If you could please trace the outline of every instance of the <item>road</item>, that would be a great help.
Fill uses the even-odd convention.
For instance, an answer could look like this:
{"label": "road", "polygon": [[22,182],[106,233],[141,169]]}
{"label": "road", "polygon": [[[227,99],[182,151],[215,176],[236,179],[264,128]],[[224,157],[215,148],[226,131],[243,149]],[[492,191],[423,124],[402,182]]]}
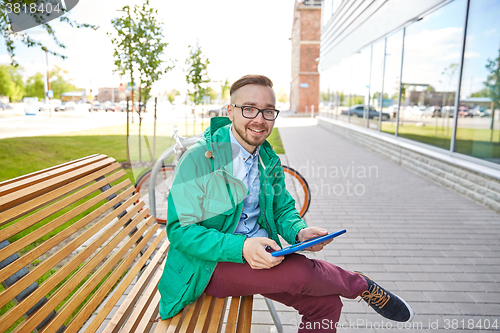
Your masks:
{"label": "road", "polygon": [[[57,134],[118,125],[122,125],[126,124],[126,113],[122,112],[107,112],[103,111],[95,112],[90,112],[85,108],[77,109],[73,111],[57,112],[40,112],[38,115],[30,116],[25,115],[21,103],[14,105],[14,110],[0,112],[0,139],[19,137],[27,137]],[[167,120],[176,120],[180,121],[185,119],[185,110],[168,108],[168,110],[164,109],[157,114],[158,121]],[[144,114],[144,122],[152,122],[154,116],[153,112],[148,112]],[[135,121],[137,124],[138,119],[135,115]]]}
{"label": "road", "polygon": [[[12,111],[4,111],[0,112],[0,139],[19,137],[28,137],[58,134],[126,124],[126,113],[122,112],[107,112],[103,111],[95,112],[90,112],[86,109],[78,109],[74,111],[56,112],[41,112],[37,115],[33,116],[26,116],[22,107],[22,103],[18,103]],[[176,107],[159,105],[157,115],[157,122],[170,125],[177,124],[182,131],[186,123],[186,113],[188,114],[189,130],[192,128],[192,115],[189,107],[180,106]],[[288,117],[286,110],[278,117],[275,127],[304,126],[316,124],[316,118]],[[150,111],[144,114],[143,123],[147,129],[147,123],[152,124],[154,117],[154,113]],[[138,119],[136,114],[135,119],[135,125],[137,125]],[[166,129],[158,128],[158,132]],[[195,121],[199,123],[199,118]],[[198,124],[195,129],[198,130]]]}

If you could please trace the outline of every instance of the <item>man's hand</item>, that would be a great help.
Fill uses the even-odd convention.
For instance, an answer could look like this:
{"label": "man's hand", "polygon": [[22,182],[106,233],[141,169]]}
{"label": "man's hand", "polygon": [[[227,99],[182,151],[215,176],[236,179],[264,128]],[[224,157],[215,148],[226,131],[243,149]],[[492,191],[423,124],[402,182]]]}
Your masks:
{"label": "man's hand", "polygon": [[[298,240],[301,242],[309,239],[314,238],[328,234],[329,233],[325,230],[321,228],[317,227],[310,227],[302,229],[301,229],[298,234]],[[322,250],[324,246],[325,246],[334,240],[332,239],[331,239],[324,242],[317,244],[306,249],[308,251],[317,252]]]}
{"label": "man's hand", "polygon": [[273,257],[270,253],[265,250],[265,247],[268,246],[275,250],[279,250],[281,249],[276,242],[268,238],[264,237],[256,237],[254,238],[247,238],[244,243],[243,250],[243,255],[247,262],[248,262],[252,269],[268,269],[273,267],[279,264],[284,260],[284,256],[277,257]]}

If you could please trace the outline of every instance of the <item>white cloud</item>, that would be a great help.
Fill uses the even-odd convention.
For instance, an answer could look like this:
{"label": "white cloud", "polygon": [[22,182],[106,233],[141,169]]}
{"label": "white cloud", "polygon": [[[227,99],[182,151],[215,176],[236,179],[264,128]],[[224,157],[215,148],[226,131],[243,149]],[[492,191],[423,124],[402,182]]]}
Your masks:
{"label": "white cloud", "polygon": [[7,54],[0,54],[0,64],[7,64],[11,62],[11,59],[9,55]]}
{"label": "white cloud", "polygon": [[466,51],[464,57],[467,59],[479,58],[482,56],[479,53]]}
{"label": "white cloud", "polygon": [[491,36],[496,34],[497,31],[494,27],[493,29],[484,31],[483,34],[487,36]]}

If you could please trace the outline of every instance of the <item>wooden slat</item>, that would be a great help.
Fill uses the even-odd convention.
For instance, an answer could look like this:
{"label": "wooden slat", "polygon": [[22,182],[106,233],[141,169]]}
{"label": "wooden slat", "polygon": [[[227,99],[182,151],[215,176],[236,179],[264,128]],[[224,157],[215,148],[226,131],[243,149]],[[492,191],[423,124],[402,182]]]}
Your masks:
{"label": "wooden slat", "polygon": [[149,332],[154,322],[153,322],[151,318],[158,314],[159,307],[159,303],[161,298],[161,296],[157,288],[156,287],[156,292],[150,304],[144,313],[144,315],[134,331],[135,332]]}
{"label": "wooden slat", "polygon": [[[56,190],[46,193],[30,201],[22,203],[7,210],[0,214],[0,226],[1,226],[17,218],[56,200],[61,197],[86,185],[89,183],[93,182],[97,179],[114,171],[120,168],[119,163],[115,163],[109,166],[84,177],[77,179],[73,182],[56,189]],[[57,202],[52,209],[55,209],[60,206]],[[58,211],[56,209],[52,212]]]}
{"label": "wooden slat", "polygon": [[[79,320],[83,323],[92,313],[109,291],[132,263],[147,244],[159,227],[156,222],[148,232],[148,228],[153,224],[154,220],[151,216],[148,221],[117,251],[103,264],[99,268],[78,290],[63,307],[59,310],[57,314],[51,321],[40,333],[54,332],[62,325],[106,276],[109,272],[113,272],[93,295],[87,303],[89,305],[85,312],[80,311],[76,318],[83,316]],[[144,235],[140,243],[133,247],[142,235]],[[112,268],[119,263],[114,272]],[[128,252],[132,247],[132,251]]]}
{"label": "wooden slat", "polygon": [[228,317],[227,319],[225,332],[228,333],[234,333],[236,329],[237,320],[238,316],[238,312],[240,303],[240,297],[232,297]]}
{"label": "wooden slat", "polygon": [[[102,201],[114,193],[130,184],[130,180],[127,179],[117,187],[115,186],[91,199],[74,208],[34,231],[8,246],[0,251],[0,261],[1,261],[39,239],[88,209]],[[120,179],[124,174],[118,172],[82,190],[59,201],[57,205],[52,205],[43,210],[36,213],[26,218],[27,222],[21,221],[2,230],[2,238],[7,239],[28,228],[28,227],[37,223],[50,215],[45,210],[53,211],[59,208],[51,206],[62,206],[61,208],[73,203],[94,192],[108,183]]]}
{"label": "wooden slat", "polygon": [[[133,266],[114,291],[112,295],[109,296],[104,304],[99,310],[98,314],[87,327],[85,331],[96,332],[99,327],[111,311],[142,268],[157,247],[166,235],[165,231],[161,231],[159,235],[155,239],[137,262]],[[112,287],[102,285],[93,297],[89,300],[67,327],[65,332],[78,332],[90,315],[92,315],[99,304]],[[148,233],[154,232],[158,229],[158,225],[155,225]],[[92,304],[93,299],[99,297],[100,297],[98,304]],[[97,294],[103,292],[103,297],[98,296]],[[141,250],[143,241],[138,246]]]}
{"label": "wooden slat", "polygon": [[97,162],[106,158],[106,156],[100,157],[98,156],[93,158],[81,161],[77,163],[72,164],[61,167],[55,168],[49,171],[45,171],[31,177],[20,180],[0,187],[0,197],[8,194],[47,180],[51,179]]}
{"label": "wooden slat", "polygon": [[182,311],[170,319],[170,322],[166,331],[166,333],[176,333],[179,325],[179,323],[183,315],[183,311]]}
{"label": "wooden slat", "polygon": [[[130,232],[147,214],[147,209],[142,212],[125,228],[115,237],[87,263],[80,269],[55,292],[44,306],[18,326],[19,330],[14,332],[30,332],[37,327],[40,322],[77,287],[80,282],[92,272],[104,259]],[[127,241],[128,248],[124,247],[118,251],[100,267],[98,271],[92,276],[91,280],[97,283],[104,277],[119,260],[123,255],[137,240],[142,235],[137,232]],[[85,283],[79,290],[78,295],[81,295],[81,288],[86,288],[89,293],[92,289],[90,284]],[[153,222],[153,218],[146,220],[149,225]],[[55,332],[61,326],[62,323],[51,331]],[[94,279],[98,273],[101,279]],[[70,300],[71,301],[77,295],[76,293]],[[54,319],[48,325],[52,326]],[[58,315],[62,314],[60,309]],[[65,304],[64,309],[68,309]]]}
{"label": "wooden slat", "polygon": [[133,311],[130,315],[125,324],[120,330],[121,333],[134,332],[135,331],[140,320],[140,319],[144,317],[144,313],[151,302],[156,290],[158,290],[158,283],[161,278],[163,271],[164,266],[161,266],[156,272],[153,278],[144,292],[142,296],[138,302],[137,302]]}
{"label": "wooden slat", "polygon": [[[108,324],[104,329],[103,333],[118,332],[123,324],[125,320],[133,309],[139,298],[142,294],[147,285],[156,272],[161,265],[161,267],[170,243],[168,239],[166,239],[162,246],[141,276],[130,292]],[[89,333],[93,330],[87,330]]]}
{"label": "wooden slat", "polygon": [[106,159],[98,162],[56,177],[43,181],[0,197],[0,212],[7,210],[21,203],[28,201],[41,195],[52,191],[57,188],[72,182],[78,179],[114,163],[116,161],[110,157]]}
{"label": "wooden slat", "polygon": [[[47,240],[12,263],[0,271],[0,281],[2,281],[12,274],[12,271],[17,271],[26,266],[34,260],[82,228],[114,206],[114,205],[123,200],[134,192],[134,188],[128,188],[113,199],[93,211]],[[22,239],[10,245],[9,245],[0,251],[0,261],[1,261],[18,251],[25,246],[30,244],[26,242],[22,243]],[[114,193],[131,183],[128,179],[112,188]]]}
{"label": "wooden slat", "polygon": [[157,324],[156,329],[155,327],[154,333],[166,333],[170,325],[171,319],[172,318],[169,318],[165,320],[160,320]]}
{"label": "wooden slat", "polygon": [[193,332],[199,316],[200,311],[202,307],[205,294],[202,294],[197,300],[196,302],[190,305],[183,320],[180,330],[180,332],[192,333]]}
{"label": "wooden slat", "polygon": [[251,329],[252,310],[253,306],[253,296],[243,296],[241,302],[236,332],[239,333],[250,333]]}
{"label": "wooden slat", "polygon": [[[6,180],[2,182],[0,182],[0,189],[1,189],[5,188],[3,187],[12,183],[18,182],[27,178],[34,177],[38,175],[64,167],[68,165],[74,164],[84,160],[92,158],[96,156],[103,156],[103,158],[107,158],[107,156],[105,155],[93,154],[95,155],[92,155],[75,160],[68,162],[55,166],[45,169],[41,170],[14,178]],[[1,194],[3,190],[0,190]]]}
{"label": "wooden slat", "polygon": [[[95,332],[99,327],[114,307],[115,305],[137,275],[143,266],[166,235],[165,231],[161,231],[138,262],[134,266],[116,289],[113,294],[109,297],[104,305],[86,329],[85,332]],[[147,268],[154,266],[159,267],[155,264],[155,260],[158,262],[160,255],[161,248],[149,264]],[[73,331],[72,326],[76,326],[77,331],[80,323],[76,322],[72,322],[67,328],[68,333],[69,332]],[[165,240],[162,245],[162,249],[166,245],[168,249],[168,240]],[[145,270],[141,276],[141,278],[146,272]],[[128,296],[124,302],[127,302]]]}
{"label": "wooden slat", "polygon": [[[51,290],[73,271],[78,268],[81,263],[98,249],[112,235],[117,231],[133,216],[145,205],[142,201],[129,212],[119,220],[114,223],[106,232],[102,234],[80,252],[74,258],[55,273],[34,291],[15,307],[9,310],[2,318],[6,320],[0,321],[0,331],[9,327]],[[120,241],[119,236],[122,240],[124,235],[128,234],[139,221],[131,223],[125,228],[105,246],[104,251],[101,251],[95,256],[73,276],[80,275],[86,276],[97,265],[94,260],[100,260],[98,263],[104,259],[106,252],[115,247]],[[52,294],[51,299],[47,302],[43,308],[33,315],[30,319],[37,315],[43,317],[38,322],[44,319],[50,311],[49,307],[56,308],[54,307],[63,300],[57,301]],[[71,287],[67,282],[61,289]],[[137,200],[138,195],[134,195],[130,200]],[[30,275],[26,275],[21,281]],[[71,290],[77,286],[75,284]],[[11,288],[16,286],[15,283]],[[60,260],[65,257],[61,257]]]}
{"label": "wooden slat", "polygon": [[[63,259],[69,255],[120,214],[122,210],[115,210],[108,215],[85,232],[73,240],[53,255],[41,263],[27,275],[5,290],[0,293],[0,306],[4,305],[15,297],[19,292],[19,290],[24,290]],[[27,265],[27,263],[45,253],[47,248],[44,243],[28,253],[0,271],[0,281],[4,280],[11,275]],[[117,202],[122,200],[133,192],[134,188],[130,188],[122,193],[116,198],[102,206],[97,210],[86,216],[67,229],[74,229],[82,227],[103,213]],[[70,268],[63,268],[68,274],[89,256],[93,253],[86,249],[72,259],[77,261],[75,265]],[[118,230],[123,222],[117,221],[113,230]],[[130,198],[124,206],[133,204],[134,198]],[[58,272],[60,281],[64,279],[63,273]],[[107,238],[106,236],[101,236],[102,245]],[[50,238],[47,242],[53,243],[58,240],[56,235],[54,242]],[[43,249],[39,252],[36,251],[41,247]],[[97,243],[93,246],[98,248]],[[72,234],[72,230],[67,233]]]}
{"label": "wooden slat", "polygon": [[213,306],[215,303],[215,299],[213,296],[207,295],[205,293],[205,295],[202,308],[201,308],[198,320],[194,329],[194,333],[207,333],[208,331],[208,325],[210,321],[208,318],[210,318],[212,314],[213,310]]}
{"label": "wooden slat", "polygon": [[210,323],[208,331],[211,332],[220,332],[221,330],[224,317],[225,310],[226,308],[227,298],[216,298],[216,299],[213,312],[210,319]]}

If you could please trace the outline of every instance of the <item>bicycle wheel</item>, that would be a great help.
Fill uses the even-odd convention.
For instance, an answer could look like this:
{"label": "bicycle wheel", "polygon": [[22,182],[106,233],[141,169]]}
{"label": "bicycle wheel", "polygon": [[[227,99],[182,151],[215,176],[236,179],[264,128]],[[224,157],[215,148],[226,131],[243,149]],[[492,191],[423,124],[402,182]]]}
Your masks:
{"label": "bicycle wheel", "polygon": [[[158,223],[166,224],[167,220],[167,197],[173,181],[175,166],[173,165],[165,165],[160,170],[156,179],[155,189],[156,211],[156,219]],[[146,204],[145,207],[149,207],[149,185],[151,174],[151,170],[150,170],[140,177],[136,183],[136,188],[135,193],[139,193],[142,201]]]}
{"label": "bicycle wheel", "polygon": [[311,198],[310,190],[308,184],[303,176],[298,173],[297,171],[290,167],[283,165],[283,169],[285,173],[285,184],[287,189],[295,200],[296,209],[299,211],[301,218],[305,215],[308,209],[310,204]]}

